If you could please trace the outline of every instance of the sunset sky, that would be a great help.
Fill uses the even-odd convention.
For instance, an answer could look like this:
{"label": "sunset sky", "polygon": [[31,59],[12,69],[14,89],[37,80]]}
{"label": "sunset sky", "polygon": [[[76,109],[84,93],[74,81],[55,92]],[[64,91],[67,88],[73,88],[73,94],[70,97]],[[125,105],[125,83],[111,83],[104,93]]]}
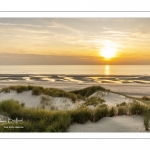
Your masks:
{"label": "sunset sky", "polygon": [[84,65],[100,65],[102,64],[109,65],[113,64],[118,65],[123,65],[150,64],[150,18],[82,18],[29,18],[9,18],[5,19],[0,17],[0,64],[3,65],[20,64],[29,65]]}

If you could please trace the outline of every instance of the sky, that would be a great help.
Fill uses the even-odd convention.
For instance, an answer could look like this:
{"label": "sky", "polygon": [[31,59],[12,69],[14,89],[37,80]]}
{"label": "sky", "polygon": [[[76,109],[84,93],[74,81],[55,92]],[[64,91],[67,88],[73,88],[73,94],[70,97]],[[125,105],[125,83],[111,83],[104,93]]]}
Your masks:
{"label": "sky", "polygon": [[0,65],[146,65],[150,64],[150,18],[0,18]]}

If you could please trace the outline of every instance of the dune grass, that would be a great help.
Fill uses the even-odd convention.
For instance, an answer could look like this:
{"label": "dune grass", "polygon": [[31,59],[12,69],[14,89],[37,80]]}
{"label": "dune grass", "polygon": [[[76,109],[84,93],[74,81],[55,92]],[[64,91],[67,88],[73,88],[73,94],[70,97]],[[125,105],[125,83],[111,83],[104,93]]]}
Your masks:
{"label": "dune grass", "polygon": [[117,107],[122,106],[126,106],[128,104],[126,102],[122,102],[122,103],[116,105]]}
{"label": "dune grass", "polygon": [[100,120],[102,118],[108,116],[108,107],[106,106],[104,107],[98,107],[97,109],[93,110],[92,116],[92,120],[90,121],[96,122]]}
{"label": "dune grass", "polygon": [[130,108],[129,109],[130,115],[143,115],[147,109],[148,108],[144,105],[137,102],[134,102],[130,104]]}
{"label": "dune grass", "polygon": [[43,90],[43,88],[39,87],[34,87],[32,90],[32,95],[41,95]]}
{"label": "dune grass", "polygon": [[114,107],[110,107],[112,108],[108,109],[108,117],[112,117],[116,115],[116,108]]}
{"label": "dune grass", "polygon": [[59,110],[58,107],[54,106],[53,103],[53,97],[49,97],[49,96],[42,95],[41,98],[40,104],[43,106],[40,108],[45,109],[48,105],[49,110]]}
{"label": "dune grass", "polygon": [[91,119],[91,110],[86,107],[82,106],[84,107],[81,107],[75,110],[71,111],[70,112],[72,118],[72,122],[76,122],[82,124],[83,124],[89,120]]}
{"label": "dune grass", "polygon": [[78,99],[84,99],[83,96],[79,95],[81,94],[76,94],[64,91],[59,89],[53,88],[45,88],[38,86],[32,86],[28,85],[28,86],[19,85],[17,86],[12,86],[6,87],[1,89],[1,92],[3,92],[7,93],[11,91],[12,90],[16,91],[17,93],[21,93],[25,91],[29,91],[32,90],[32,95],[39,95],[43,94],[48,95],[54,97],[64,97],[72,99],[73,103],[74,102]]}
{"label": "dune grass", "polygon": [[[19,125],[19,126],[23,126],[23,130],[22,128],[18,129],[13,129],[7,128],[9,129],[4,129],[4,125],[0,125],[0,131],[7,132],[12,132],[10,131],[17,132],[54,132],[52,131],[59,132],[63,132],[67,129],[71,122],[71,120],[70,113],[66,113],[65,111],[58,111],[54,112],[41,109],[26,108],[21,106],[17,101],[11,100],[6,100],[8,101],[4,101],[0,102],[0,113],[6,116],[8,116],[12,119],[15,119],[16,117],[21,118],[23,118],[24,121],[20,124]],[[8,126],[15,125],[11,123],[7,123],[7,126],[10,125]]]}
{"label": "dune grass", "polygon": [[91,95],[95,92],[100,90],[103,91],[110,91],[100,86],[93,86],[79,90],[68,92],[58,89],[54,88],[45,88],[38,86],[33,86],[29,85],[27,86],[21,85],[17,85],[19,86],[12,86],[6,87],[1,89],[1,92],[3,92],[7,93],[11,91],[12,90],[16,91],[17,93],[21,93],[25,91],[30,91],[30,90],[32,91],[32,95],[39,95],[43,94],[55,97],[64,97],[72,99],[73,103],[74,102],[78,99],[80,99],[85,100],[86,98],[87,97]]}
{"label": "dune grass", "polygon": [[145,116],[144,118],[144,122],[145,130],[148,131],[149,131],[149,126],[150,116]]}
{"label": "dune grass", "polygon": [[148,107],[144,114],[144,122],[145,130],[148,131],[149,131],[149,127],[150,117],[150,107]]}
{"label": "dune grass", "polygon": [[104,107],[108,107],[108,105],[106,104],[102,104],[97,107],[102,107],[100,108]]}
{"label": "dune grass", "polygon": [[92,87],[88,87],[80,90],[71,91],[70,93],[78,94],[84,97],[87,97],[91,95],[97,91],[110,91],[100,86],[90,86]]}
{"label": "dune grass", "polygon": [[150,97],[144,96],[142,98],[138,98],[138,100],[148,105],[150,104]]}
{"label": "dune grass", "polygon": [[42,94],[40,103],[44,105],[49,105],[51,102],[52,100],[53,99],[47,96],[43,95]]}
{"label": "dune grass", "polygon": [[101,104],[106,101],[100,98],[92,97],[91,98],[87,98],[85,101],[85,104],[86,106],[91,105],[98,106],[96,105]]}
{"label": "dune grass", "polygon": [[[94,111],[89,109],[86,107],[81,107],[75,110],[69,111],[50,111],[42,109],[38,109],[22,107],[23,106],[16,101],[12,100],[7,100],[5,101],[0,102],[0,114],[7,116],[13,119],[18,118],[23,118],[24,121],[21,124],[19,124],[25,128],[21,129],[4,129],[3,126],[5,125],[0,125],[0,132],[47,132],[62,132],[66,131],[71,124],[71,123],[76,122],[82,124],[88,121],[89,120],[93,121],[97,121],[103,117],[107,116],[107,106],[99,108]],[[12,126],[12,123],[6,124]]]}
{"label": "dune grass", "polygon": [[[128,104],[124,102],[120,104],[116,105],[116,107],[109,107],[105,104],[103,104],[104,100],[99,98],[92,97],[90,98],[86,98],[91,95],[98,90],[107,91],[107,90],[99,86],[94,86],[90,87],[80,90],[69,92],[53,88],[46,88],[35,86],[24,86],[20,85],[22,86],[12,86],[1,89],[1,92],[11,92],[9,91],[14,90],[18,93],[31,90],[33,95],[48,95],[46,96],[41,98],[41,104],[47,105],[49,102],[49,96],[56,97],[63,97],[70,98],[74,102],[78,99],[84,99],[85,101],[85,106],[80,107],[74,110],[58,111],[57,110],[53,111],[41,109],[26,108],[24,103],[20,104],[19,103],[19,102],[12,100],[8,100],[0,102],[0,114],[11,117],[13,120],[17,117],[19,118],[23,118],[24,120],[21,125],[25,128],[21,129],[4,129],[3,125],[0,124],[0,132],[65,132],[71,124],[75,122],[78,123],[83,124],[89,120],[93,122],[97,122],[99,120],[104,117],[112,117],[116,115],[141,115],[145,118],[144,119],[143,123],[145,127],[145,130],[148,131],[149,129],[150,113],[150,111],[147,105],[144,105],[136,101],[129,104]],[[87,107],[85,107],[89,105],[93,105],[95,106],[99,104],[102,104],[97,108],[93,110],[92,110]],[[148,101],[150,100],[146,97],[143,97],[143,100]],[[10,126],[13,123],[9,123]]]}
{"label": "dune grass", "polygon": [[96,122],[100,120],[101,118],[106,117],[112,117],[116,115],[127,115],[129,110],[129,115],[140,115],[144,116],[144,121],[143,123],[145,127],[145,130],[148,131],[149,129],[150,111],[150,107],[149,109],[145,106],[139,103],[135,102],[130,104],[128,109],[127,110],[127,106],[111,107],[106,106],[108,105],[103,104],[97,108],[93,110],[90,109],[85,106],[80,107],[74,110],[60,111],[52,111],[41,109],[27,108],[23,106],[18,102],[14,100],[7,100],[5,101],[1,101],[0,104],[0,114],[7,116],[13,119],[17,118],[19,119],[23,118],[23,122],[18,126],[23,126],[23,128],[19,128],[13,129],[12,128],[4,129],[4,125],[7,126],[16,126],[16,124],[10,123],[5,124],[1,125],[0,123],[0,132],[64,132],[68,129],[71,124],[75,122],[78,123],[83,124],[89,120],[93,121],[91,122]]}
{"label": "dune grass", "polygon": [[25,91],[31,90],[35,87],[33,86],[28,85],[28,86],[19,85],[17,86],[11,86],[2,88],[0,92],[3,92],[8,93],[12,90],[16,91],[17,93],[21,93]]}
{"label": "dune grass", "polygon": [[150,98],[146,96],[144,96],[143,95],[142,100],[149,101],[150,101]]}
{"label": "dune grass", "polygon": [[117,114],[120,115],[127,115],[128,113],[127,112],[127,108],[124,106],[120,106],[118,107],[117,108]]}

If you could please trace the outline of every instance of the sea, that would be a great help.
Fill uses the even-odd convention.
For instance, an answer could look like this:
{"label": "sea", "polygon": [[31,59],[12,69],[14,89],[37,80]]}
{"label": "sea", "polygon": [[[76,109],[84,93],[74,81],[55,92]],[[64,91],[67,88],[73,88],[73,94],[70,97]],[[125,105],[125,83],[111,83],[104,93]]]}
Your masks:
{"label": "sea", "polygon": [[150,75],[150,65],[0,65],[0,74],[47,74],[68,75]]}

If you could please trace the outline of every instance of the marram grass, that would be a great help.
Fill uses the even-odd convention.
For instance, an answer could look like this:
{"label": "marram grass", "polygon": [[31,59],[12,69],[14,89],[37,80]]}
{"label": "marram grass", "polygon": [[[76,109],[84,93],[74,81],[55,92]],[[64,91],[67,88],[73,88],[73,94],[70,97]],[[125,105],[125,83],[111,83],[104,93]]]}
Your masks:
{"label": "marram grass", "polygon": [[30,91],[30,90],[32,91],[32,95],[39,95],[43,94],[54,97],[64,97],[72,99],[73,103],[74,102],[78,99],[84,99],[82,95],[81,97],[81,95],[68,92],[58,89],[54,88],[45,88],[38,86],[32,86],[28,85],[28,86],[19,85],[17,86],[11,86],[3,88],[2,88],[0,92],[3,92],[8,93],[12,90],[18,92],[16,93],[21,93],[25,91]]}
{"label": "marram grass", "polygon": [[[83,124],[89,120],[93,122],[97,122],[98,121],[104,117],[112,117],[116,115],[127,115],[129,110],[129,115],[143,115],[144,119],[143,123],[145,127],[145,130],[149,130],[150,111],[147,107],[142,105],[139,103],[131,103],[128,109],[126,106],[113,107],[109,107],[106,105],[99,106],[99,107],[93,110],[90,109],[85,106],[75,109],[77,110],[57,111],[53,111],[45,110],[41,109],[27,108],[23,106],[16,101],[12,100],[8,100],[0,102],[0,114],[7,116],[15,120],[16,116],[21,119],[22,117],[24,121],[20,124],[25,128],[17,129],[4,129],[4,123],[2,126],[0,123],[0,132],[63,132],[67,131],[67,130],[71,124],[75,122],[78,123]],[[13,125],[11,124],[13,123],[6,124],[10,126]]]}
{"label": "marram grass", "polygon": [[110,91],[100,86],[90,86],[92,87],[88,87],[80,90],[71,91],[71,93],[78,94],[84,97],[87,97],[91,95],[97,91]]}
{"label": "marram grass", "polygon": [[[58,111],[53,111],[41,109],[27,108],[26,108],[24,104],[18,104],[20,103],[14,100],[6,100],[0,102],[0,114],[11,118],[15,120],[16,116],[21,119],[23,117],[23,121],[21,125],[25,128],[18,129],[20,128],[12,129],[5,129],[4,127],[4,123],[2,126],[0,123],[0,132],[66,132],[69,127],[74,122],[82,124],[86,123],[88,121],[96,122],[103,118],[104,117],[112,117],[118,115],[142,115],[144,118],[143,123],[145,127],[145,130],[148,131],[149,129],[150,112],[148,107],[138,102],[133,102],[128,105],[124,103],[119,104],[117,107],[109,107],[105,104],[101,104],[100,106],[93,110],[90,109],[86,106],[80,107],[74,110]],[[74,100],[77,99],[77,95],[74,93],[66,92],[62,90],[50,88],[46,88],[30,86],[10,86],[12,87],[2,89],[1,91],[8,92],[10,92],[10,90],[15,90],[20,93],[21,92],[25,91],[38,89],[34,94],[43,94],[51,96],[74,97]],[[43,97],[43,100],[40,102],[46,104],[48,100],[47,97]],[[78,93],[77,91],[77,94],[83,94],[78,97],[86,96],[82,93]],[[95,103],[95,99],[94,101],[89,103]],[[13,125],[10,123],[6,125]],[[86,100],[85,98],[85,104],[86,102],[87,98]]]}

